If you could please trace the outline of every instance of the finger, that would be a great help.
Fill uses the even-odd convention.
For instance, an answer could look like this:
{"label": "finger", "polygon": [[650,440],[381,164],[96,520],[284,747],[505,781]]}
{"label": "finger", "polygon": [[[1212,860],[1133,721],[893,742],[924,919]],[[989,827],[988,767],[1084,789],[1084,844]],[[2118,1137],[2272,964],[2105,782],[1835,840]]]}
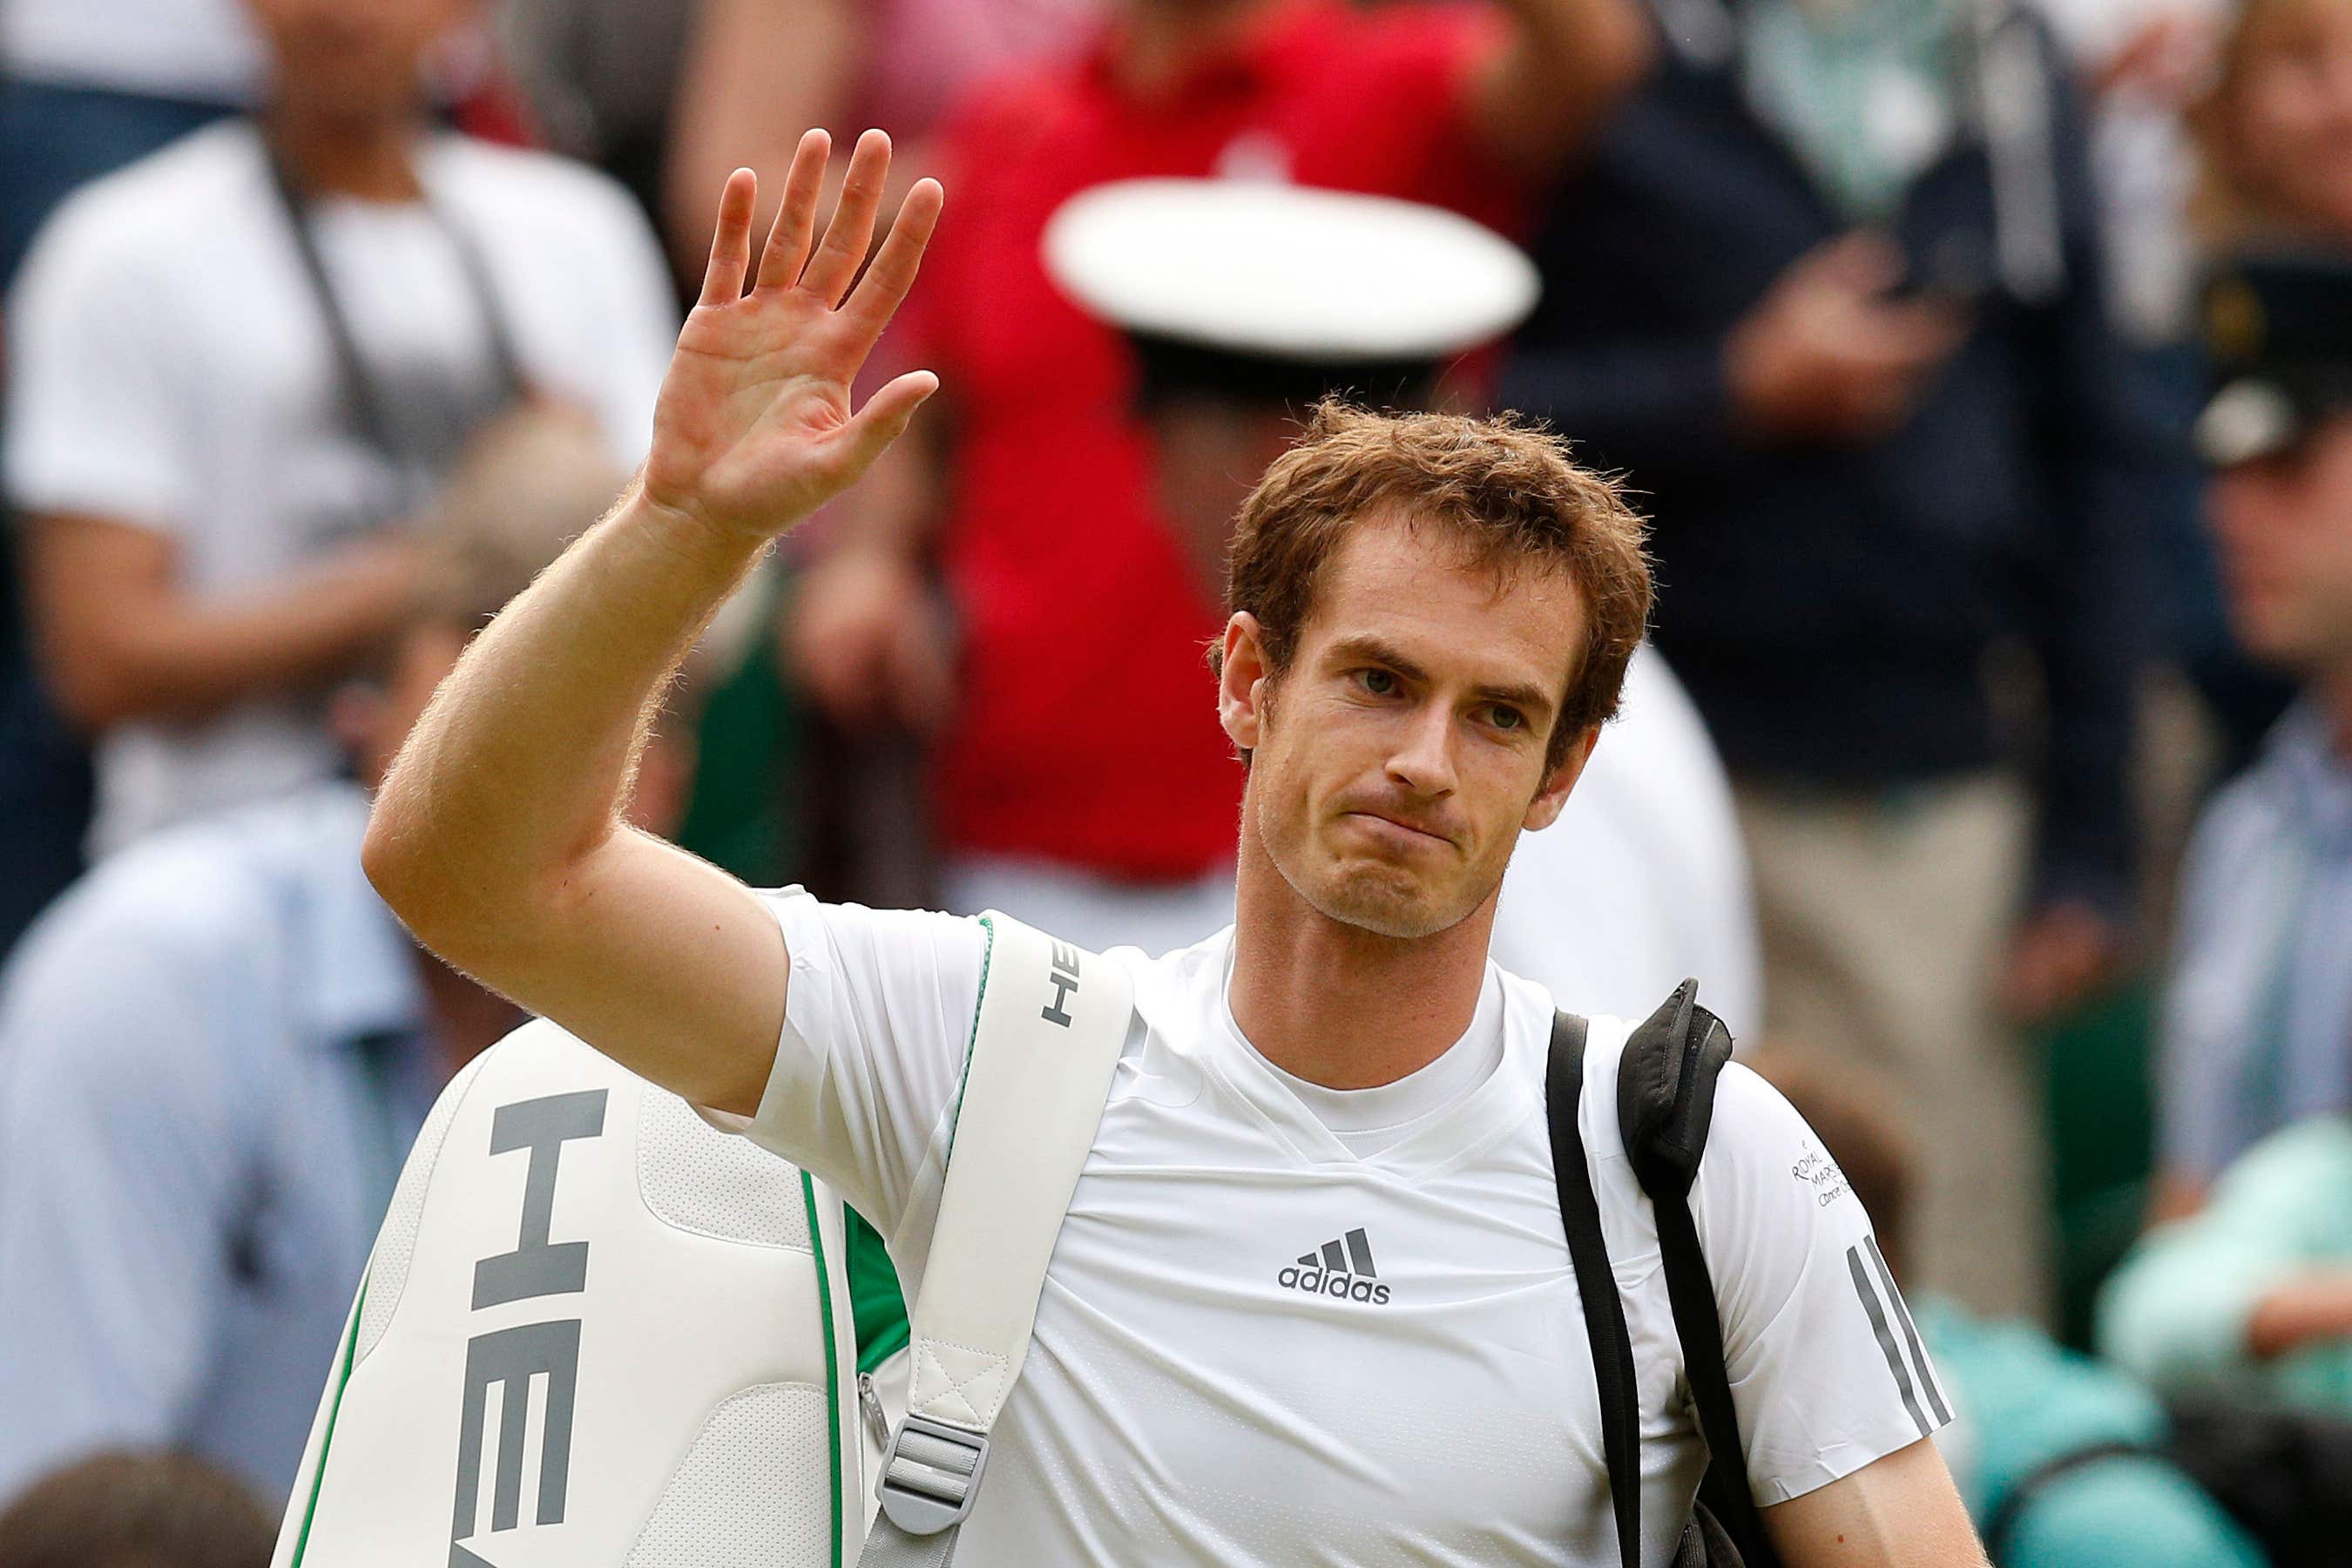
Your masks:
{"label": "finger", "polygon": [[836,438],[846,444],[845,483],[855,481],[905,431],[918,408],[939,388],[938,377],[929,371],[916,371],[898,376],[876,392]]}
{"label": "finger", "polygon": [[740,298],[748,262],[748,244],[757,191],[757,180],[751,170],[738,168],[729,177],[723,189],[705,278],[698,302],[705,305],[727,304]]}
{"label": "finger", "polygon": [[816,205],[819,200],[831,146],[829,134],[821,129],[812,129],[801,137],[787,174],[780,204],[761,255],[755,278],[759,288],[788,288],[797,281],[812,243]]}
{"label": "finger", "polygon": [[842,310],[863,333],[867,343],[877,338],[910,289],[942,210],[944,191],[935,179],[919,180],[906,197],[878,251]]}
{"label": "finger", "polygon": [[838,303],[866,258],[891,157],[889,138],[879,130],[869,130],[861,136],[853,153],[840,197],[823,242],[800,279],[800,286],[831,304]]}

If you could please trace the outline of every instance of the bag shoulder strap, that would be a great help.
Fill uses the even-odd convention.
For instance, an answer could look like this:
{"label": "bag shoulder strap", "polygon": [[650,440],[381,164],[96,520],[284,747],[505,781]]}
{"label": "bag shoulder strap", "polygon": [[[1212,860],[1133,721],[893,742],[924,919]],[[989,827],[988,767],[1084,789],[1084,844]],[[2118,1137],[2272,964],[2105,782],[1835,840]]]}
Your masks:
{"label": "bag shoulder strap", "polygon": [[1696,1230],[1689,1197],[1707,1141],[1718,1080],[1732,1054],[1732,1039],[1721,1021],[1696,1002],[1697,983],[1687,979],[1651,1017],[1633,1030],[1622,1053],[1618,1080],[1620,1128],[1632,1168],[1654,1207],[1671,1311],[1709,1462],[1699,1493],[1752,1568],[1778,1568],[1778,1559],[1764,1533],[1749,1486],[1712,1278]]}
{"label": "bag shoulder strap", "polygon": [[1133,981],[1125,968],[992,910],[981,917],[990,934],[981,998],[950,1142],[950,1156],[922,1285],[911,1310],[908,1411],[883,1457],[881,1508],[860,1563],[946,1563],[981,1484],[990,1432],[1024,1363],[1048,1261],[1095,1136],[1132,1016]]}
{"label": "bag shoulder strap", "polygon": [[1602,1443],[1622,1568],[1638,1568],[1641,1544],[1638,1384],[1627,1323],[1607,1250],[1597,1198],[1578,1121],[1589,1026],[1586,1019],[1562,1012],[1555,1015],[1546,1086],[1547,1111],[1559,1207],[1592,1357],[1601,1407]]}

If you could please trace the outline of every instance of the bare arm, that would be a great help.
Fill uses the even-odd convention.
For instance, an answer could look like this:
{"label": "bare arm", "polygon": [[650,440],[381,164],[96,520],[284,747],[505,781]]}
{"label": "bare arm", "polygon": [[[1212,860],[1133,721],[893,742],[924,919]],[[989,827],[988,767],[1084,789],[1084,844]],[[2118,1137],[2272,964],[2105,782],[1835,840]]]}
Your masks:
{"label": "bare arm", "polygon": [[1622,99],[1640,82],[1652,66],[1655,44],[1646,8],[1632,0],[1503,0],[1515,24],[1509,42],[1475,83],[1470,109],[1474,127],[1499,159],[1534,179],[1553,175],[1585,144]]}
{"label": "bare arm", "polygon": [[[716,197],[731,169],[744,165],[764,174],[788,164],[801,132],[813,125],[841,132],[865,42],[858,0],[706,0],[697,7],[674,100],[677,107],[663,183],[663,226],[667,246],[681,278],[691,278],[717,219]],[[754,208],[754,233],[772,212],[764,201]]]}
{"label": "bare arm", "polygon": [[175,545],[163,533],[110,519],[44,513],[27,522],[28,595],[49,682],[68,717],[91,733],[132,718],[201,716],[244,699],[323,681],[341,672],[394,631],[412,610],[426,573],[424,546],[392,538],[355,542],[289,577],[250,593],[215,600],[190,595],[177,582]]}
{"label": "bare arm", "polygon": [[783,1016],[786,958],[776,925],[746,889],[722,872],[619,821],[650,710],[708,619],[767,545],[864,473],[937,384],[927,372],[899,376],[852,414],[848,387],[912,280],[941,203],[936,183],[919,183],[856,291],[887,174],[888,141],[875,132],[861,142],[824,242],[810,251],[829,140],[813,132],[799,143],[753,292],[744,295],[757,181],[745,170],[728,180],[700,302],[687,322],[660,399],[646,468],[618,505],[478,638],[413,732],[378,796],[363,852],[371,879],[421,941],[457,967],[569,1028],[635,1070],[698,1102],[746,1114],[757,1109]]}
{"label": "bare arm", "polygon": [[1847,1477],[1760,1512],[1768,1533],[1789,1568],[1985,1568],[1986,1560],[1964,1506],[1935,1443],[1923,1439],[1879,1459]]}

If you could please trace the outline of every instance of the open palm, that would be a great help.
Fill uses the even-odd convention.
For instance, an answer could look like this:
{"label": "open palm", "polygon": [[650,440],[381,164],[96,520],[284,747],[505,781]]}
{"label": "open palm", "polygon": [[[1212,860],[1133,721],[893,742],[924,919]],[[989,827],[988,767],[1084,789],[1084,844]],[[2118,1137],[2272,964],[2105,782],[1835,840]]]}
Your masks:
{"label": "open palm", "polygon": [[917,182],[861,279],[891,158],[887,136],[871,130],[856,144],[835,214],[819,243],[813,227],[830,146],[824,132],[809,132],[797,147],[778,213],[759,261],[756,287],[745,294],[757,181],[749,170],[737,170],[725,187],[703,289],[683,330],[658,402],[644,486],[648,500],[735,531],[765,538],[789,530],[859,477],[900,433],[938,381],[927,371],[892,380],[853,413],[850,386],[913,280],[944,199],[936,181]]}

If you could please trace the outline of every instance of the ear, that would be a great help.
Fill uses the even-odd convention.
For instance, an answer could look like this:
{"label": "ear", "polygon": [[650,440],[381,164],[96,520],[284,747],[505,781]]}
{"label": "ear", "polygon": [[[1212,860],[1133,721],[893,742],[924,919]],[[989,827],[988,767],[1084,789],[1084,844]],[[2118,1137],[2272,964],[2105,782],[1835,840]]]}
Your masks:
{"label": "ear", "polygon": [[1522,823],[1524,831],[1539,831],[1555,822],[1565,805],[1572,789],[1589,762],[1601,733],[1599,724],[1587,728],[1572,743],[1559,766],[1549,775],[1529,806]]}
{"label": "ear", "polygon": [[1221,723],[1234,745],[1245,752],[1258,747],[1265,721],[1264,697],[1267,666],[1260,638],[1261,626],[1253,615],[1244,612],[1232,615],[1223,634],[1221,650],[1219,704]]}

